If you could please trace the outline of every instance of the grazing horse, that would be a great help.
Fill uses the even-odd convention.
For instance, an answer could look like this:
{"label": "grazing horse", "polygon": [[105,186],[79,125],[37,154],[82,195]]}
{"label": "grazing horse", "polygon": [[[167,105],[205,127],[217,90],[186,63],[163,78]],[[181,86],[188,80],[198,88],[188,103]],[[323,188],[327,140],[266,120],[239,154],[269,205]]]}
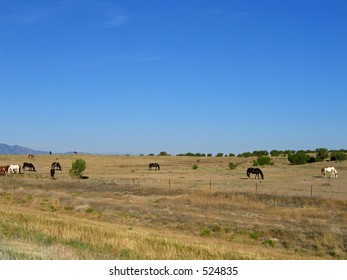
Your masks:
{"label": "grazing horse", "polygon": [[160,167],[158,163],[150,163],[149,166],[149,170],[152,170],[154,167],[154,170],[160,170]]}
{"label": "grazing horse", "polygon": [[53,179],[54,179],[55,171],[54,167],[53,169],[52,167],[50,170],[50,178]]}
{"label": "grazing horse", "polygon": [[335,167],[323,167],[321,170],[321,174],[324,175],[325,179],[326,177],[326,173],[328,172],[332,173],[330,175],[331,178],[336,178],[338,177],[338,173]]}
{"label": "grazing horse", "polygon": [[29,154],[28,157],[29,158],[34,158],[34,155],[33,154]]}
{"label": "grazing horse", "polygon": [[24,162],[22,168],[24,171],[26,167],[27,168],[28,168],[29,171],[34,171],[35,172],[36,171],[34,165],[32,163]]}
{"label": "grazing horse", "polygon": [[247,171],[247,177],[250,178],[250,174],[253,173],[251,174],[256,174],[255,177],[256,178],[258,177],[259,180],[259,174],[261,177],[261,179],[264,179],[264,176],[262,171],[258,168],[248,168]]}
{"label": "grazing horse", "polygon": [[6,176],[8,172],[9,166],[0,166],[0,175],[2,175]]}
{"label": "grazing horse", "polygon": [[8,172],[12,174],[21,174],[21,166],[17,164],[13,164],[9,166]]}
{"label": "grazing horse", "polygon": [[53,169],[57,170],[62,171],[62,170],[61,166],[59,162],[53,162],[51,165],[51,169]]}

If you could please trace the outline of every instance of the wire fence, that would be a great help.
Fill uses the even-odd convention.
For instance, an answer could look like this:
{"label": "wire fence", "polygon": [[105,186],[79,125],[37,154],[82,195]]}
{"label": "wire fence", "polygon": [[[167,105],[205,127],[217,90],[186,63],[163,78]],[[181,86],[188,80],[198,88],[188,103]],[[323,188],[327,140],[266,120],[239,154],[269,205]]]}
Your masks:
{"label": "wire fence", "polygon": [[117,187],[129,187],[137,189],[155,188],[159,190],[201,191],[218,192],[253,192],[259,194],[279,195],[300,196],[312,197],[331,198],[343,200],[347,200],[347,191],[346,186],[342,188],[333,181],[328,180],[312,183],[287,184],[285,183],[278,184],[275,182],[267,182],[263,180],[247,179],[243,178],[239,180],[208,179],[190,180],[178,178],[159,179],[137,178],[117,178],[113,179],[102,180],[102,183],[113,184],[116,191]]}

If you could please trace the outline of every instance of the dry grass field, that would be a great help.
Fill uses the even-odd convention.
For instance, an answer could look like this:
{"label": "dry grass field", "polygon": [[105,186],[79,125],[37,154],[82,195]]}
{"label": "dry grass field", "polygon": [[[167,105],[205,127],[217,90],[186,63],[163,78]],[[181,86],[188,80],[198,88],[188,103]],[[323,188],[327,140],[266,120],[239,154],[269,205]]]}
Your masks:
{"label": "dry grass field", "polygon": [[[19,175],[0,176],[0,259],[295,259],[347,259],[347,162],[328,163],[337,167],[340,176],[336,179],[322,178],[320,168],[327,163],[316,163],[299,166],[290,165],[284,157],[274,158],[274,165],[262,167],[265,176],[265,180],[248,179],[244,171],[252,165],[252,158],[217,158],[175,157],[75,155],[38,155],[33,160],[24,156],[0,155],[0,166],[14,163],[33,162],[38,172],[25,171]],[[84,174],[89,179],[79,180],[70,178],[68,171],[76,157],[86,160],[87,169]],[[63,171],[56,171],[54,180],[50,179],[50,166],[53,161],[60,161]],[[149,162],[159,162],[161,171],[148,171]],[[229,170],[229,162],[240,163],[235,170]],[[198,165],[197,169],[193,170],[193,165]]]}

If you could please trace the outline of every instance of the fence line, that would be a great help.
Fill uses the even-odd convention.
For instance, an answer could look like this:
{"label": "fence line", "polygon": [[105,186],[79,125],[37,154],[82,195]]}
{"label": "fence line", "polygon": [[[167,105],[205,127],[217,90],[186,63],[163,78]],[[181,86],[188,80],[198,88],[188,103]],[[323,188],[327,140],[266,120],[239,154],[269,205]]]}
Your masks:
{"label": "fence line", "polygon": [[289,186],[282,186],[277,188],[266,183],[266,181],[256,181],[247,179],[238,181],[234,181],[205,179],[198,180],[176,179],[169,178],[164,180],[162,179],[131,178],[116,178],[118,179],[101,180],[105,183],[114,183],[121,186],[121,185],[145,188],[147,187],[158,188],[167,188],[170,190],[176,189],[187,190],[204,190],[219,192],[241,191],[254,192],[258,194],[288,195],[309,196],[313,197],[318,196],[329,198],[334,197],[342,199],[347,197],[347,192],[342,190],[332,189],[331,185],[326,185],[322,184],[318,185],[312,185],[314,184],[303,186],[301,185],[296,188]]}

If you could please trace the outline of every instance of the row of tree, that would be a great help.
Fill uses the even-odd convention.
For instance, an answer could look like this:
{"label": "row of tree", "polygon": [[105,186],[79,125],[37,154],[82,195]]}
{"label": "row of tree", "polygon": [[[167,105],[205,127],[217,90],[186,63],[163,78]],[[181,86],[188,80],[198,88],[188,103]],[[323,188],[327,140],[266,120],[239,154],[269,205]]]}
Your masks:
{"label": "row of tree", "polygon": [[[329,150],[325,148],[318,148],[314,150],[271,150],[270,152],[266,150],[262,150],[250,152],[245,152],[237,155],[237,157],[260,157],[273,156],[271,157],[286,156],[292,159],[303,155],[304,154],[309,157],[308,162],[321,161],[330,158],[330,160],[345,160],[347,150],[343,149],[339,150]],[[206,153],[195,153],[190,152],[186,153],[177,154],[177,156],[185,156],[206,157],[213,157],[212,153],[204,154]],[[214,157],[235,157],[236,155],[232,153],[227,154],[221,153],[217,153]],[[163,151],[158,154],[158,156],[172,156],[164,151]],[[155,156],[155,154],[148,154],[151,156]]]}
{"label": "row of tree", "polygon": [[305,151],[301,150],[296,152],[296,153],[288,155],[288,160],[293,164],[301,164],[317,162],[321,162],[328,159],[332,161],[342,161],[347,160],[347,155],[345,150],[333,151],[327,151],[329,150],[324,148],[320,148],[315,150],[315,156],[313,156],[311,152],[311,154],[309,154]]}

